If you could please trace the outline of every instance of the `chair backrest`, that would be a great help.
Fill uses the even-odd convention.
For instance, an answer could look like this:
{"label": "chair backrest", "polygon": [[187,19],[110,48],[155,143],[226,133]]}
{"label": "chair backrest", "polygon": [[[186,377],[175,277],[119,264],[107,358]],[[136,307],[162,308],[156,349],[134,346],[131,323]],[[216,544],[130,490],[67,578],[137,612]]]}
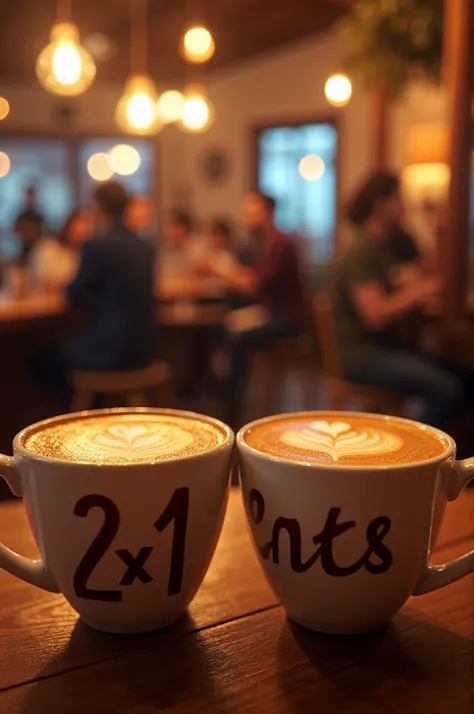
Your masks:
{"label": "chair backrest", "polygon": [[321,292],[314,296],[312,303],[314,319],[319,345],[322,369],[325,377],[331,380],[343,381],[343,376],[339,348],[334,320],[332,301],[327,294]]}

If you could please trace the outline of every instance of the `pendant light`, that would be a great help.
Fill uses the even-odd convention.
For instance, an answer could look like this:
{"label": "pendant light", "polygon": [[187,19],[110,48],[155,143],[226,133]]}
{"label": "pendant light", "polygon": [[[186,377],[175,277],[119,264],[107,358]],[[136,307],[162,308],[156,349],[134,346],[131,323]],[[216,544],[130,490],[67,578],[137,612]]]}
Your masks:
{"label": "pendant light", "polygon": [[58,0],[58,22],[52,27],[50,35],[50,42],[38,56],[36,64],[36,72],[39,82],[47,91],[60,96],[77,96],[87,91],[92,84],[96,74],[96,67],[93,58],[81,44],[78,27],[71,22],[71,0]]}
{"label": "pendant light", "polygon": [[198,84],[188,85],[184,92],[184,102],[182,115],[180,125],[185,132],[194,134],[201,133],[209,129],[214,122],[215,114],[213,105],[209,100],[203,86]]}
{"label": "pendant light", "polygon": [[[208,28],[202,22],[205,11],[205,0],[184,0],[184,9],[185,15],[184,22],[186,29],[181,40],[179,50],[181,55],[186,62],[193,64],[201,64],[205,63],[211,59],[215,52],[215,43],[212,35]],[[201,22],[195,23],[196,17],[200,18]]]}
{"label": "pendant light", "polygon": [[164,92],[159,98],[157,104],[157,112],[159,120],[164,124],[170,124],[179,121],[182,117],[183,109],[185,101],[184,95],[180,91],[173,89]]}
{"label": "pendant light", "polygon": [[348,76],[344,74],[334,74],[327,79],[324,89],[325,97],[330,104],[337,107],[341,107],[348,104],[352,95],[352,83]]}
{"label": "pendant light", "polygon": [[147,0],[130,0],[130,27],[131,69],[132,73],[126,81],[124,93],[118,103],[115,115],[117,124],[124,132],[139,135],[152,135],[158,132],[161,126],[156,109],[156,85],[147,72],[148,60],[147,31]]}
{"label": "pendant light", "polygon": [[193,26],[185,32],[183,37],[180,51],[185,60],[192,63],[205,63],[211,59],[215,52],[215,43],[211,33],[205,26]]}

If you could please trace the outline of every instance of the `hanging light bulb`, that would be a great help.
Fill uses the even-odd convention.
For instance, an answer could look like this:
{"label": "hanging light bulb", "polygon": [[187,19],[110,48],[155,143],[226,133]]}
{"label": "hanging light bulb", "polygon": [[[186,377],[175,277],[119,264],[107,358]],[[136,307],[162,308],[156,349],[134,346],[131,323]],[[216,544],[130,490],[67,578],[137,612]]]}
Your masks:
{"label": "hanging light bulb", "polygon": [[77,26],[69,22],[60,22],[52,26],[50,42],[38,56],[36,64],[36,73],[39,81],[46,90],[54,94],[62,96],[76,96],[85,92],[93,83],[96,73],[96,68],[93,58],[80,43],[80,38]]}
{"label": "hanging light bulb", "polygon": [[115,114],[117,124],[126,133],[142,135],[152,135],[158,132],[162,125],[158,118],[156,104],[157,99],[155,83],[147,73],[147,0],[130,0],[130,40],[132,73],[127,80],[124,93],[118,103]]}
{"label": "hanging light bulb", "polygon": [[215,115],[214,107],[208,98],[203,88],[198,85],[193,85],[186,90],[184,96],[185,98],[180,126],[185,131],[189,133],[200,133],[208,130],[214,121]]}
{"label": "hanging light bulb", "polygon": [[161,124],[158,118],[156,107],[156,89],[153,80],[146,75],[134,75],[127,80],[124,93],[119,101],[116,110],[115,116],[117,124],[124,132],[141,135],[151,135],[157,132],[161,128]]}
{"label": "hanging light bulb", "polygon": [[202,26],[196,26],[189,29],[185,34],[182,41],[181,52],[182,56],[188,61],[194,63],[204,63],[211,59],[215,51],[215,42],[209,30]]}
{"label": "hanging light bulb", "polygon": [[335,74],[327,79],[324,90],[327,101],[332,105],[338,107],[346,105],[350,101],[352,94],[352,84],[350,78],[343,74]]}
{"label": "hanging light bulb", "polygon": [[157,111],[158,119],[164,124],[172,123],[178,121],[182,118],[183,109],[185,101],[183,94],[176,90],[167,90],[159,98],[157,104]]}

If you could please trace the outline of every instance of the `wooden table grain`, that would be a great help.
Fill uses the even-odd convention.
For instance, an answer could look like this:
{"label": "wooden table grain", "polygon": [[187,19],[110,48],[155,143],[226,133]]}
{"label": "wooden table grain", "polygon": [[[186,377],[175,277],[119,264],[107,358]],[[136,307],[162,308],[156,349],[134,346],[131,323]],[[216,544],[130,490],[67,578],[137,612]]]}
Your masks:
{"label": "wooden table grain", "polygon": [[[445,589],[419,598],[412,598],[385,630],[362,637],[333,637],[311,633],[289,622],[266,583],[251,546],[238,490],[232,492],[223,533],[206,580],[190,609],[189,617],[177,626],[150,635],[121,637],[99,634],[82,625],[61,597],[44,593],[0,572],[0,713],[5,714],[78,714],[88,709],[96,714],[155,714],[159,712],[230,714],[253,712],[279,714],[422,714],[471,714],[474,710],[474,575]],[[469,549],[474,539],[474,490],[470,489],[448,507],[434,560],[441,563]],[[20,503],[0,505],[0,528],[2,541],[31,556],[35,550]]]}

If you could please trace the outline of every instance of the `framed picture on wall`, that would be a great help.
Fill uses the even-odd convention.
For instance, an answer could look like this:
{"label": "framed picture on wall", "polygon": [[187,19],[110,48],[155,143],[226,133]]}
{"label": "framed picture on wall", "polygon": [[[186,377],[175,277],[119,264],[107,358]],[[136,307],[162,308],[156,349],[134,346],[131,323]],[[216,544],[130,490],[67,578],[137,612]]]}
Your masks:
{"label": "framed picture on wall", "polygon": [[204,150],[200,157],[200,173],[208,184],[222,184],[229,178],[231,164],[229,154],[226,149],[219,147],[211,147]]}

